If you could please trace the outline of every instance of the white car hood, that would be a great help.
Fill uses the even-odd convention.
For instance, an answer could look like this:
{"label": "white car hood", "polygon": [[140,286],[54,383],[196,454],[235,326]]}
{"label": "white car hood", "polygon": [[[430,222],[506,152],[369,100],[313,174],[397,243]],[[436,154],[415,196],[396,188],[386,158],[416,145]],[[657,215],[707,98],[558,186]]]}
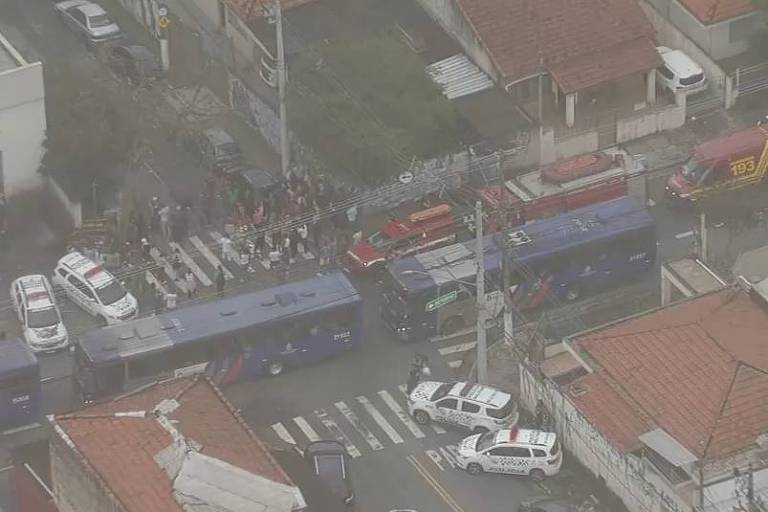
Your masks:
{"label": "white car hood", "polygon": [[25,330],[25,336],[28,341],[35,343],[51,343],[67,337],[67,332],[65,327],[61,323],[54,326],[41,328],[31,328],[27,327]]}
{"label": "white car hood", "polygon": [[129,292],[123,298],[116,302],[105,307],[110,316],[121,317],[135,310],[137,305],[136,300]]}
{"label": "white car hood", "polygon": [[443,383],[434,381],[426,381],[417,385],[413,390],[410,395],[411,400],[416,401],[430,401],[431,397],[434,393]]}

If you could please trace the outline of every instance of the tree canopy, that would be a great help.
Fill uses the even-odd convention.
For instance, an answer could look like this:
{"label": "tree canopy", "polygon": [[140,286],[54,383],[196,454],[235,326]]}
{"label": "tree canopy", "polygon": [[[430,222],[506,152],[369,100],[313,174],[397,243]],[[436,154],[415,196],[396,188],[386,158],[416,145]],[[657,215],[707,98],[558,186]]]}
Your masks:
{"label": "tree canopy", "polygon": [[385,36],[375,36],[367,39],[324,46],[305,52],[289,69],[288,112],[292,128],[312,147],[332,172],[346,173],[370,183],[378,182],[407,168],[413,158],[422,159],[443,154],[458,145],[458,116],[454,107],[427,75],[424,63],[399,40]]}
{"label": "tree canopy", "polygon": [[77,80],[65,71],[59,71],[54,79],[55,85],[48,88],[48,94],[46,98],[47,116],[46,152],[42,162],[42,172],[64,175],[77,190],[88,191],[93,183],[103,188],[113,188],[118,180],[116,170],[120,164],[127,162],[133,154],[138,138],[136,119],[127,119],[125,113],[117,109],[111,91],[105,86],[93,80],[86,83]]}

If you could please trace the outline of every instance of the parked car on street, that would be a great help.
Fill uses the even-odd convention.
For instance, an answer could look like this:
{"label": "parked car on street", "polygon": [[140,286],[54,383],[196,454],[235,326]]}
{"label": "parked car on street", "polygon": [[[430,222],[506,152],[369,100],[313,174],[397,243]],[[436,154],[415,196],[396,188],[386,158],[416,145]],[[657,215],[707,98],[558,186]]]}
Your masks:
{"label": "parked car on street", "polygon": [[212,128],[201,131],[195,138],[193,142],[194,150],[198,153],[201,165],[205,168],[216,172],[223,173],[233,172],[242,168],[243,164],[243,156],[240,147],[231,135],[222,128]]}
{"label": "parked car on street", "polygon": [[159,61],[152,52],[145,47],[140,45],[118,45],[110,48],[107,54],[107,63],[118,76],[127,78],[133,84],[137,86],[144,85],[148,85],[162,78],[164,74],[162,67]]}
{"label": "parked car on street", "polygon": [[663,62],[656,70],[656,75],[660,85],[674,93],[679,92],[693,93],[705,89],[707,85],[706,77],[702,68],[683,51],[661,46],[656,48],[662,58]]}
{"label": "parked car on street", "polygon": [[581,500],[577,501],[572,498],[560,498],[547,495],[529,498],[520,503],[516,512],[596,512],[597,500],[594,496],[590,496],[585,500]]}
{"label": "parked car on street", "polygon": [[418,423],[424,425],[434,421],[462,427],[476,433],[482,433],[516,425],[519,417],[516,403],[510,394],[488,386],[463,382],[444,383],[433,381],[426,381],[417,385],[410,394],[407,400],[410,413]]}
{"label": "parked car on street", "polygon": [[89,45],[118,40],[123,36],[118,25],[110,19],[105,10],[98,4],[85,0],[68,0],[55,4],[55,9],[67,25],[77,32],[84,40]]}
{"label": "parked car on street", "polygon": [[349,506],[353,505],[355,497],[352,487],[348,455],[345,446],[334,440],[321,440],[310,443],[303,452],[305,457],[312,467],[315,473],[340,499],[343,503]]}
{"label": "parked car on street", "polygon": [[538,481],[558,473],[562,464],[562,449],[555,433],[536,430],[514,428],[488,432],[471,436],[463,440],[458,446],[457,461],[458,466],[474,476],[484,472],[508,474],[528,475]]}
{"label": "parked car on street", "polygon": [[135,318],[138,313],[138,305],[137,301],[112,274],[77,251],[73,251],[59,260],[53,273],[52,282],[63,289],[69,298],[88,313],[98,318],[105,324],[113,324]]}
{"label": "parked car on street", "polygon": [[23,327],[23,336],[30,348],[35,352],[54,351],[68,346],[68,335],[67,330],[62,321],[60,312],[55,302],[53,291],[46,277],[42,275],[27,275],[14,280],[11,285],[11,297],[15,311]]}

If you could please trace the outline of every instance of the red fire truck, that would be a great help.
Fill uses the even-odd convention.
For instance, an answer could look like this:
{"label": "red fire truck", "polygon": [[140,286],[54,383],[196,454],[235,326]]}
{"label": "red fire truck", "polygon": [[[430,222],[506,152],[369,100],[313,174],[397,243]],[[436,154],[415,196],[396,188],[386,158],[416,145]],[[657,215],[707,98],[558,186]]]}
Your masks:
{"label": "red fire truck", "polygon": [[416,253],[455,241],[457,228],[454,219],[452,208],[447,204],[441,204],[431,208],[409,214],[406,220],[391,219],[380,230],[367,238],[353,245],[346,254],[344,265],[347,270],[355,272],[381,269],[387,261],[395,257]]}
{"label": "red fire truck", "polygon": [[768,165],[768,129],[764,126],[756,126],[709,140],[693,148],[690,158],[669,177],[666,189],[670,196],[676,199],[696,201],[717,192],[739,188],[764,181]]}
{"label": "red fire truck", "polygon": [[624,150],[612,149],[561,160],[539,170],[518,176],[505,182],[503,187],[488,187],[478,191],[481,201],[492,210],[502,207],[508,211],[507,219],[508,225],[520,225],[533,220],[558,214],[595,203],[626,196],[629,177],[644,170],[642,157],[629,155]]}

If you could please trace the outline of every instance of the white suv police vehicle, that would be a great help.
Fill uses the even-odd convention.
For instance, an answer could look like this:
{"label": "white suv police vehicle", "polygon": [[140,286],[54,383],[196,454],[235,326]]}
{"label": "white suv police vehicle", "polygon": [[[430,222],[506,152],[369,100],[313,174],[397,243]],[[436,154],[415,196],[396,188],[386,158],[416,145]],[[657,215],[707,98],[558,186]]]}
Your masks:
{"label": "white suv police vehicle", "polygon": [[28,345],[34,352],[53,351],[66,347],[68,343],[68,334],[61,318],[60,312],[55,302],[51,286],[44,275],[29,275],[18,278],[12,282],[10,291],[14,309],[23,327],[23,335]]}
{"label": "white suv police vehicle", "polygon": [[137,301],[112,274],[78,252],[74,251],[61,258],[57,264],[53,274],[52,280],[54,284],[64,289],[68,297],[88,313],[100,319],[105,324],[113,324],[135,318],[138,312],[138,306]]}
{"label": "white suv police vehicle", "polygon": [[471,436],[463,440],[458,447],[457,462],[459,467],[474,475],[486,472],[509,474],[528,475],[536,481],[558,473],[562,463],[562,450],[555,433],[536,430],[513,428],[515,429],[504,429]]}
{"label": "white suv police vehicle", "polygon": [[444,383],[426,380],[413,389],[408,398],[409,412],[419,424],[425,425],[432,421],[445,423],[466,428],[476,433],[481,433],[501,428],[514,426],[518,420],[517,405],[510,394],[487,386],[465,382],[451,383]]}

